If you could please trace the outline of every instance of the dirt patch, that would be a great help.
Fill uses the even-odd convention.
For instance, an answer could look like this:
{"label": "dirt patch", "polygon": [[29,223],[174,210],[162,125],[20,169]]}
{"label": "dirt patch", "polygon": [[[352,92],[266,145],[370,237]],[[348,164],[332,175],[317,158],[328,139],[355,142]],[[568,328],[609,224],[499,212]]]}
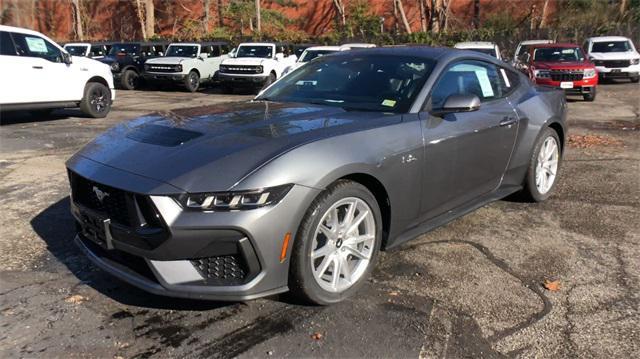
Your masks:
{"label": "dirt patch", "polygon": [[570,147],[581,148],[588,148],[600,146],[624,146],[622,141],[609,136],[603,135],[590,135],[570,135],[568,139],[568,144]]}

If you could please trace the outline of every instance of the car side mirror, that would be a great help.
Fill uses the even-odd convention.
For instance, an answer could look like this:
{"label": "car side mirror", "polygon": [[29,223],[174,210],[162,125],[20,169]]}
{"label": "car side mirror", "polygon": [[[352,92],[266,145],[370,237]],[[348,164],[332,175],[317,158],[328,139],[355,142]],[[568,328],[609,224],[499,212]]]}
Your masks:
{"label": "car side mirror", "polygon": [[276,53],[275,58],[275,59],[279,61],[284,59],[284,54],[282,53]]}
{"label": "car side mirror", "polygon": [[208,58],[208,54],[206,53],[201,53],[198,58],[201,60],[203,60],[207,58]]}
{"label": "car side mirror", "polygon": [[460,95],[456,94],[454,95],[450,95],[446,100],[444,104],[441,108],[433,109],[430,113],[436,116],[444,115],[449,113],[468,112],[477,111],[480,107],[481,102],[477,95],[469,94]]}
{"label": "car side mirror", "polygon": [[72,58],[70,54],[66,52],[62,52],[62,61],[66,64],[68,65],[72,64]]}

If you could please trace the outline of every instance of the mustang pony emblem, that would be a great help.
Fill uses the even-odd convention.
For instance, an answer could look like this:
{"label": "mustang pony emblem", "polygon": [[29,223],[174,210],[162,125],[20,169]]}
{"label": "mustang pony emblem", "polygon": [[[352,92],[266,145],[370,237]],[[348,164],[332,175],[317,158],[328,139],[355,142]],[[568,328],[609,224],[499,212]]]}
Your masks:
{"label": "mustang pony emblem", "polygon": [[103,191],[97,187],[95,186],[94,185],[92,189],[99,201],[102,203],[105,197],[109,196],[109,193]]}

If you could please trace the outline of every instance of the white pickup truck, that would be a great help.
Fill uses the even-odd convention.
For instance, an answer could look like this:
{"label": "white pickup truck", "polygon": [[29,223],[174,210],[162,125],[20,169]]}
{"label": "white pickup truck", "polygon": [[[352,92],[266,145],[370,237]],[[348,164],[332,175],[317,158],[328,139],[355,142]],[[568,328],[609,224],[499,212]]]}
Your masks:
{"label": "white pickup truck", "polygon": [[188,91],[193,92],[197,91],[201,84],[214,81],[218,79],[218,72],[222,61],[228,57],[229,47],[226,42],[204,42],[200,43],[171,43],[167,49],[165,56],[151,59],[145,62],[143,76],[146,81],[152,82],[170,82],[182,84]]}
{"label": "white pickup truck", "polygon": [[594,64],[601,80],[628,78],[631,82],[638,83],[640,80],[640,55],[631,40],[625,37],[617,36],[606,36],[602,37],[593,37],[586,40],[583,47],[587,52],[589,58]]}
{"label": "white pickup truck", "polygon": [[290,55],[287,46],[274,43],[242,43],[237,48],[233,57],[224,60],[220,66],[220,80],[226,92],[232,92],[234,88],[241,87],[252,87],[260,89],[266,88],[278,79],[282,77],[285,69],[295,63],[297,59],[295,55]]}

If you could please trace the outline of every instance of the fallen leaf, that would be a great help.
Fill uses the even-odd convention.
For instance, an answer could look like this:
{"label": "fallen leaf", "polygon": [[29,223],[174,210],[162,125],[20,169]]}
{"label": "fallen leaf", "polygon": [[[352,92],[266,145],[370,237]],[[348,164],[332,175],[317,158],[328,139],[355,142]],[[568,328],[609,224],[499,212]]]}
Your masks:
{"label": "fallen leaf", "polygon": [[80,304],[88,300],[88,298],[83,296],[79,295],[76,294],[66,298],[64,301],[68,303],[76,304]]}
{"label": "fallen leaf", "polygon": [[319,332],[317,332],[311,335],[311,337],[312,339],[317,340],[321,340],[323,338],[323,334]]}
{"label": "fallen leaf", "polygon": [[561,290],[560,289],[560,282],[561,281],[557,280],[552,281],[544,279],[546,280],[543,283],[544,288],[548,290],[553,292]]}
{"label": "fallen leaf", "polygon": [[589,148],[597,146],[620,146],[624,143],[617,139],[613,138],[609,136],[599,135],[570,135],[568,139],[568,145],[572,147],[581,148]]}
{"label": "fallen leaf", "polygon": [[393,292],[389,292],[389,296],[398,296],[401,294],[397,291],[391,291]]}

